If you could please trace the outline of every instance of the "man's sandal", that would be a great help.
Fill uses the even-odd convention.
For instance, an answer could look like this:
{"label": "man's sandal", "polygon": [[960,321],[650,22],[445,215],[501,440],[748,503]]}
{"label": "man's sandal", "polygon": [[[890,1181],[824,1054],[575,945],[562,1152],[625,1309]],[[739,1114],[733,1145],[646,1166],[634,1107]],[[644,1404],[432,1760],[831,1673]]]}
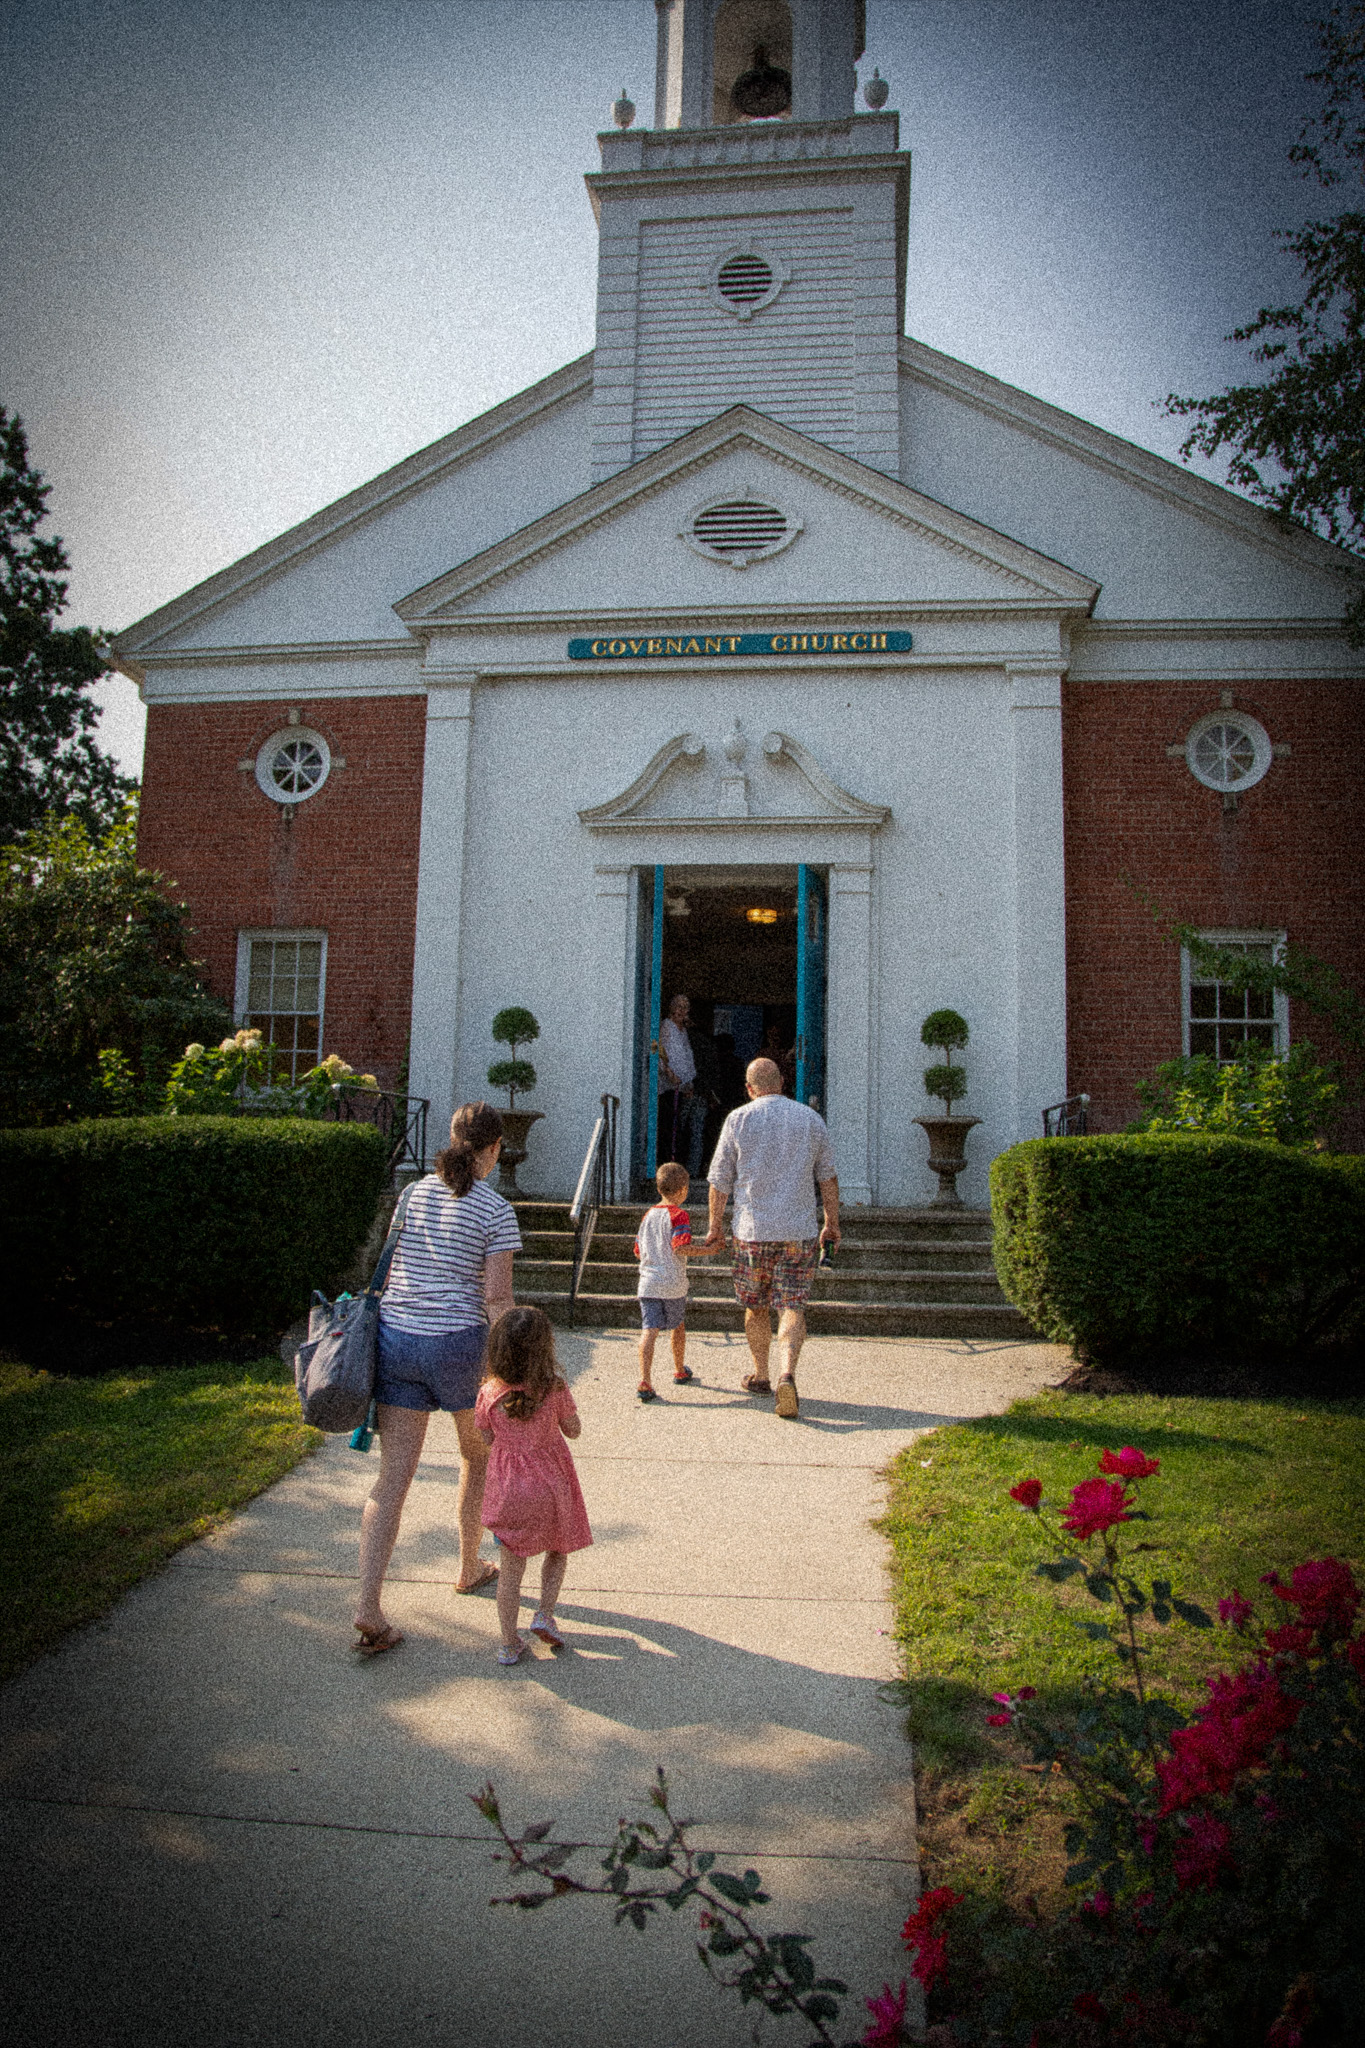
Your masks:
{"label": "man's sandal", "polygon": [[799,1412],[799,1402],[795,1382],[789,1375],[779,1379],[776,1389],[776,1414],[782,1419],[797,1419]]}
{"label": "man's sandal", "polygon": [[368,1658],[393,1650],[404,1640],[403,1635],[391,1625],[387,1624],[377,1629],[367,1629],[355,1623],[359,1639],[351,1646],[357,1654]]}
{"label": "man's sandal", "polygon": [[456,1594],[469,1595],[477,1593],[495,1584],[499,1574],[497,1565],[488,1562],[469,1585],[461,1585],[456,1581],[454,1588]]}
{"label": "man's sandal", "polygon": [[743,1391],[753,1395],[766,1396],[772,1394],[773,1390],[770,1381],[752,1372],[743,1377],[740,1384]]}
{"label": "man's sandal", "polygon": [[673,1373],[673,1384],[684,1384],[691,1383],[695,1377],[692,1371],[684,1366]]}

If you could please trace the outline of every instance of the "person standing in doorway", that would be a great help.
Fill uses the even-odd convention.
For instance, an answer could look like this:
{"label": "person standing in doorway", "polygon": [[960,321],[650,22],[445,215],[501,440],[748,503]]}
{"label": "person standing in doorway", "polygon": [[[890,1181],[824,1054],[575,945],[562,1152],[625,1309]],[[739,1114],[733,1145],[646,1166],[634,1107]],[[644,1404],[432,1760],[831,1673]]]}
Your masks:
{"label": "person standing in doorway", "polygon": [[[782,1072],[772,1060],[759,1057],[746,1072],[747,1103],[727,1116],[710,1168],[708,1233],[702,1253],[721,1249],[726,1202],[733,1194],[734,1282],[737,1298],[745,1310],[745,1331],[753,1367],[741,1384],[749,1392],[761,1396],[774,1392],[769,1376],[772,1309],[778,1311],[776,1413],[787,1420],[799,1414],[795,1372],[806,1332],[805,1310],[821,1245],[835,1252],[841,1243],[838,1184],[827,1126],[816,1112],[782,1094]],[[818,1232],[815,1193],[817,1184],[824,1213]]]}
{"label": "person standing in doorway", "polygon": [[697,1067],[688,1029],[691,1018],[690,999],[684,994],[676,994],[671,1001],[660,1031],[659,1090],[659,1152],[686,1166],[691,1178],[700,1174],[704,1131],[705,1104],[696,1089]]}

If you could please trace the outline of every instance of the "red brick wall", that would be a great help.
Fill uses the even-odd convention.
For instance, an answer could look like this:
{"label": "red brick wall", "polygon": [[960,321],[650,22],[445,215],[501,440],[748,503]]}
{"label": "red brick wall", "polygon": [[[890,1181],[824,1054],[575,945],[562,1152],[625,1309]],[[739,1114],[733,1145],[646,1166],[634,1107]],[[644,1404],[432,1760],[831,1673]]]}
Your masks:
{"label": "red brick wall", "polygon": [[[1290,941],[1332,963],[1357,989],[1365,985],[1365,867],[1360,842],[1365,781],[1365,691],[1353,683],[1260,682],[1232,690],[1233,705],[1260,720],[1274,744],[1288,743],[1292,752],[1226,812],[1221,795],[1198,784],[1181,758],[1167,759],[1166,746],[1183,742],[1196,718],[1220,707],[1218,690],[1186,683],[1098,684],[1066,683],[1063,699],[1068,981],[1069,1087],[1092,1096],[1092,1129],[1119,1129],[1137,1112],[1133,1083],[1182,1049],[1179,947],[1163,939],[1123,878],[1128,875],[1178,920],[1202,926],[1287,931]],[[1290,1036],[1309,1039],[1324,1053],[1337,1050],[1325,1023],[1293,1007]]]}
{"label": "red brick wall", "polygon": [[[234,996],[238,930],[318,927],[328,933],[323,1047],[391,1085],[401,1064],[409,1031],[426,699],[402,697],[238,704],[152,706],[148,717],[139,842],[141,862],[173,878],[189,905],[211,988],[230,1003]],[[319,793],[296,805],[281,805],[262,794],[252,768],[239,769],[287,719],[291,708],[323,736],[345,766],[334,768]]]}

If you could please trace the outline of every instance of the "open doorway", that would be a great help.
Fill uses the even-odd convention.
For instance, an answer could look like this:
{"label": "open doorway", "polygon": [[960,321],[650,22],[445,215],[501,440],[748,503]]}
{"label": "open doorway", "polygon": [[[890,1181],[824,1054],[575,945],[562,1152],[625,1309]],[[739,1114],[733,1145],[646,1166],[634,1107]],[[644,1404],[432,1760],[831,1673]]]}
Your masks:
{"label": "open doorway", "polygon": [[783,1074],[784,1091],[824,1111],[825,897],[824,873],[806,867],[744,868],[658,868],[643,877],[642,923],[651,939],[648,968],[640,976],[641,1146],[637,1147],[637,1174],[646,1180],[657,1163],[676,1156],[689,1165],[690,1120],[671,1090],[659,1088],[658,1027],[675,996],[687,995],[691,1009],[689,1033],[697,1069],[696,1092],[705,1099],[702,1158],[708,1162],[724,1116],[744,1101],[744,1069],[760,1053],[773,1057]]}

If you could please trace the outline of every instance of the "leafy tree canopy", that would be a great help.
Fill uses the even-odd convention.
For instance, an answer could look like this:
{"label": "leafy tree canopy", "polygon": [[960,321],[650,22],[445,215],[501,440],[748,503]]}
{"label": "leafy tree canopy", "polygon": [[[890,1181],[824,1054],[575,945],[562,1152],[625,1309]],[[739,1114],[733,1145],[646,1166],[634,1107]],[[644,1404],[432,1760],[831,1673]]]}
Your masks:
{"label": "leafy tree canopy", "polygon": [[[1299,524],[1361,555],[1365,552],[1365,210],[1348,209],[1276,235],[1303,270],[1304,294],[1299,304],[1266,308],[1227,338],[1254,345],[1251,358],[1270,374],[1206,398],[1167,397],[1168,412],[1195,420],[1180,453],[1227,458],[1229,481],[1289,524]],[[1318,27],[1323,62],[1307,79],[1322,89],[1321,107],[1305,126],[1289,156],[1324,187],[1365,182],[1365,0],[1338,0]],[[1365,644],[1365,569],[1351,576],[1345,622],[1354,644]]]}
{"label": "leafy tree canopy", "polygon": [[123,797],[133,786],[95,742],[98,709],[89,694],[91,684],[108,671],[95,634],[85,627],[59,628],[56,623],[66,603],[68,562],[60,538],[40,536],[49,489],[31,463],[21,420],[0,408],[0,842],[17,839],[48,815],[75,815],[97,831],[116,820]]}
{"label": "leafy tree canopy", "polygon": [[229,1010],[206,991],[188,949],[191,936],[186,908],[167,897],[161,877],[136,865],[136,799],[128,799],[117,822],[100,838],[79,818],[51,820],[23,835],[0,855],[0,1123],[45,1123],[108,1110],[100,1054],[121,1053],[143,1107],[159,1107],[168,1070],[189,1040],[218,1041],[230,1027]]}

